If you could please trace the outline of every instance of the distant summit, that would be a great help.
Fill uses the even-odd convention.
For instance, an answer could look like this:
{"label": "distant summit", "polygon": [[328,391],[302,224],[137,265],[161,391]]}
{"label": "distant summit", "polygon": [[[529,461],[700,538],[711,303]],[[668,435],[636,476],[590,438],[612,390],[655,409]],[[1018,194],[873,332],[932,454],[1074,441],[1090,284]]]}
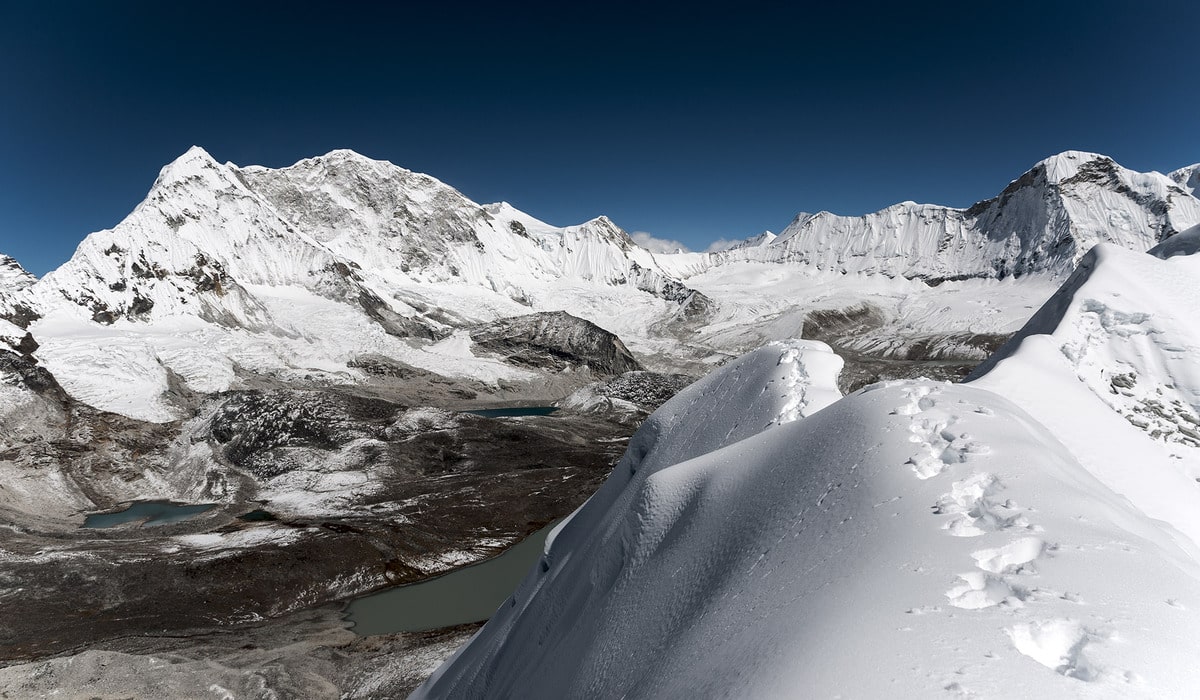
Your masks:
{"label": "distant summit", "polygon": [[1067,275],[1090,248],[1101,241],[1141,252],[1200,221],[1200,201],[1192,195],[1198,178],[1196,166],[1167,175],[1130,171],[1104,155],[1069,150],[1038,162],[995,197],[963,209],[907,201],[858,218],[825,212],[800,214],[775,238],[756,237],[715,255],[709,264],[718,265],[730,260],[803,263],[819,270],[921,279],[936,283],[948,280],[1048,274],[1059,278]]}

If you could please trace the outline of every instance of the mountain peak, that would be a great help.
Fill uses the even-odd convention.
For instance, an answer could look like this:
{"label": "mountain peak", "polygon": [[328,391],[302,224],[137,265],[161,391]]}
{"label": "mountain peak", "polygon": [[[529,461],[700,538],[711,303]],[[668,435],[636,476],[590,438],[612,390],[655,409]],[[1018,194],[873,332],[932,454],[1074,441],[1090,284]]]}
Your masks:
{"label": "mountain peak", "polygon": [[38,280],[33,274],[26,271],[14,258],[0,253],[0,293],[7,291],[18,291],[32,285]]}
{"label": "mountain peak", "polygon": [[162,168],[155,183],[155,188],[170,183],[197,178],[206,179],[206,174],[210,174],[220,171],[224,166],[220,165],[204,148],[194,145],[173,161]]}
{"label": "mountain peak", "polygon": [[1168,177],[1195,196],[1200,196],[1200,162],[1171,172]]}
{"label": "mountain peak", "polygon": [[339,148],[318,156],[303,159],[294,164],[291,168],[325,168],[338,165],[351,165],[383,171],[395,171],[407,174],[417,174],[411,171],[386,160],[375,159],[346,148]]}
{"label": "mountain peak", "polygon": [[191,165],[197,165],[201,167],[210,167],[218,164],[216,160],[203,148],[194,144],[186,150],[183,154],[166,166],[166,168],[173,168]]}
{"label": "mountain peak", "polygon": [[1112,164],[1117,165],[1110,157],[1100,154],[1073,150],[1067,150],[1044,159],[1035,164],[1034,169],[1041,167],[1045,170],[1047,179],[1052,183],[1056,184],[1075,176],[1084,165],[1096,161],[1107,161]]}

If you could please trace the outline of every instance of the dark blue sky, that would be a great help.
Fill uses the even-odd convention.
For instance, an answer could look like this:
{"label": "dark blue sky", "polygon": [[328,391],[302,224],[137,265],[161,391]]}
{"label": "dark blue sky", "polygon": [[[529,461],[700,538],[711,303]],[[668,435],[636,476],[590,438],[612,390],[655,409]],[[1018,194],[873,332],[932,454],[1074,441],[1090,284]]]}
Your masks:
{"label": "dark blue sky", "polygon": [[197,143],[225,162],[282,166],[341,146],[435,176],[482,203],[503,199],[556,225],[576,223],[604,213],[623,226],[702,248],[714,239],[780,229],[800,210],[861,214],[905,199],[963,206],[992,195],[1040,158],[1069,148],[1102,152],[1135,169],[1167,171],[1200,160],[1199,3],[1188,0],[1137,3],[1100,0],[1084,2],[811,3],[695,3],[685,13],[650,9],[631,3],[429,3],[341,3],[306,9],[303,3],[273,3],[7,2],[0,4],[0,246],[39,275],[63,262],[87,233],[114,225],[142,199],[160,167]]}

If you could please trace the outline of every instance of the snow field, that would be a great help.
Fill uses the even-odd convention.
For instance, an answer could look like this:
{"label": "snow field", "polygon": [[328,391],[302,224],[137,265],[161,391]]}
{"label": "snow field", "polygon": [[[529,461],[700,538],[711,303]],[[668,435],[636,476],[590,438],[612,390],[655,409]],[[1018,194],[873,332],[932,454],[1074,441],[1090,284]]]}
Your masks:
{"label": "snow field", "polygon": [[830,405],[835,395],[808,403],[799,420],[780,421],[790,403],[788,355],[808,366],[801,390],[832,386],[836,366],[817,372],[824,350],[794,345],[766,348],[727,365],[666,403],[639,431],[608,483],[553,536],[542,560],[487,626],[419,691],[416,697],[833,697],[1164,697],[1180,696],[1200,684],[1200,671],[1189,661],[1200,649],[1195,635],[1200,574],[1172,535],[1094,478],[1058,441],[1026,413],[989,390],[921,381],[876,385]]}

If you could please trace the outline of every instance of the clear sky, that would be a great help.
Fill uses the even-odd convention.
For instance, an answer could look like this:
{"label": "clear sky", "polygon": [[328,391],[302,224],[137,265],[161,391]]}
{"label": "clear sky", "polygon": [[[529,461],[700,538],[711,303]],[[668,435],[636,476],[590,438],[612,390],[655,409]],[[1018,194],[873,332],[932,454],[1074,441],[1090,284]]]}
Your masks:
{"label": "clear sky", "polygon": [[781,230],[799,210],[860,214],[908,199],[962,207],[995,194],[1037,160],[1068,148],[1106,153],[1129,168],[1166,171],[1200,161],[1200,4],[1193,0],[1052,2],[822,3],[699,2],[675,12],[625,2],[415,3],[171,3],[157,2],[0,2],[0,248],[40,275],[64,261],[87,233],[114,225],[142,199],[160,168],[196,143],[224,162],[280,166],[342,147],[436,176],[480,203],[503,200],[553,224],[567,225],[605,213],[623,227],[702,249],[713,240]]}

